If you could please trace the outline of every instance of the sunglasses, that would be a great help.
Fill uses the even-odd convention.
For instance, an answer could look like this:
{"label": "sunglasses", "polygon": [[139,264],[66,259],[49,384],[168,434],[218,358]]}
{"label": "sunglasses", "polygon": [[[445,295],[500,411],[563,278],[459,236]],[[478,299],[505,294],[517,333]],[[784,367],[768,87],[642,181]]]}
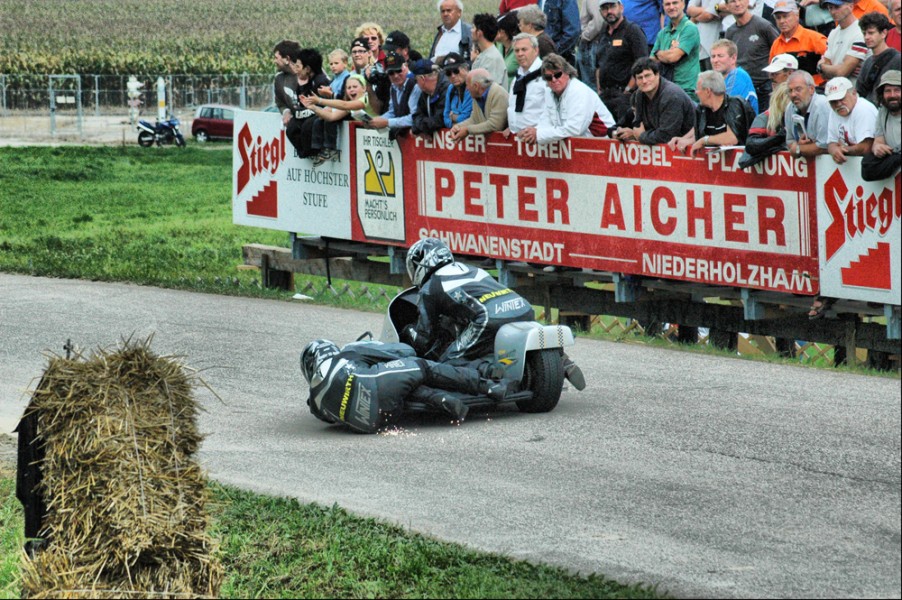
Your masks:
{"label": "sunglasses", "polygon": [[552,74],[547,74],[547,73],[542,75],[542,79],[547,82],[549,82],[553,79],[557,80],[561,78],[564,74],[561,70]]}
{"label": "sunglasses", "polygon": [[370,41],[375,41],[379,40],[379,37],[377,36],[365,36],[365,40],[366,39]]}
{"label": "sunglasses", "polygon": [[456,67],[455,68],[451,68],[445,69],[445,74],[448,75],[457,75],[460,73],[460,69]]}

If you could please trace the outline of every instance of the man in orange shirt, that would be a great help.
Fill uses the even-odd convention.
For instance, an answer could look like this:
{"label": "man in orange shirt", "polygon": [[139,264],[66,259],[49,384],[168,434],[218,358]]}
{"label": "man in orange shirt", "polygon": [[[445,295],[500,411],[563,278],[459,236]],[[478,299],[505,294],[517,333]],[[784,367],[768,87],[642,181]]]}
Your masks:
{"label": "man in orange shirt", "polygon": [[865,14],[871,12],[879,12],[885,15],[889,18],[889,9],[879,0],[853,0],[853,14],[856,19],[860,19]]}
{"label": "man in orange shirt", "polygon": [[770,53],[770,60],[781,54],[790,54],[797,59],[799,69],[809,72],[813,77],[817,86],[823,85],[823,79],[817,72],[817,64],[827,48],[827,38],[819,32],[800,26],[799,8],[794,0],[777,0],[773,8],[773,16],[780,34],[771,46]]}

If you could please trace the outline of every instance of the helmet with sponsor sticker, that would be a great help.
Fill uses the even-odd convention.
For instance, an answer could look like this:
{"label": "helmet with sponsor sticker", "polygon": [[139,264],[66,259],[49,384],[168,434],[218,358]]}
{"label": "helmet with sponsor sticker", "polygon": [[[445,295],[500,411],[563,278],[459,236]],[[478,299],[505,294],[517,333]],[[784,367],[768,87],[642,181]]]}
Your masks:
{"label": "helmet with sponsor sticker", "polygon": [[301,369],[308,384],[310,383],[318,367],[323,361],[336,355],[339,353],[339,348],[331,341],[323,339],[319,339],[311,342],[305,347],[301,354],[300,362]]}
{"label": "helmet with sponsor sticker", "polygon": [[407,271],[412,283],[419,288],[426,282],[433,272],[443,266],[454,262],[453,255],[444,242],[436,238],[424,238],[415,243],[407,253],[406,263]]}

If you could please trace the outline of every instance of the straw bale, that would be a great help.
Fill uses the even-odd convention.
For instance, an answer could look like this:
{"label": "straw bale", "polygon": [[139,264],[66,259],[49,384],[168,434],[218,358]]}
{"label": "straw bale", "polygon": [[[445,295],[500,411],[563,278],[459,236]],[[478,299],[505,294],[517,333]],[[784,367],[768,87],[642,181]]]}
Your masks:
{"label": "straw bale", "polygon": [[203,438],[197,427],[198,405],[192,392],[204,382],[174,357],[159,357],[150,351],[150,339],[140,342],[125,341],[115,350],[99,349],[87,358],[80,354],[71,359],[52,356],[25,412],[38,415],[38,439],[45,451],[39,488],[47,507],[41,534],[48,544],[28,562],[23,572],[23,592],[26,597],[216,597],[222,576],[214,545],[206,532],[208,523],[206,478],[193,458]]}

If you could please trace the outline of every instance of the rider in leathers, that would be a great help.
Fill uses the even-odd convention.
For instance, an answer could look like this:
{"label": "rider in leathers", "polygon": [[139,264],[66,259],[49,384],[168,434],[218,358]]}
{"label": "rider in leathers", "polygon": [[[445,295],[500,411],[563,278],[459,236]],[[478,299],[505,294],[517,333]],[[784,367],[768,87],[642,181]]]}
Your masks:
{"label": "rider in leathers", "polygon": [[416,357],[414,349],[404,343],[358,342],[349,344],[340,349],[329,340],[317,340],[307,345],[301,355],[301,368],[310,386],[308,405],[316,417],[329,423],[340,422],[359,432],[374,433],[384,426],[391,416],[400,412],[405,399],[409,398],[443,410],[461,422],[469,410],[461,400],[461,394],[484,395],[499,401],[504,399],[506,388],[504,384],[481,378],[479,373],[474,369],[437,363]]}
{"label": "rider in leathers", "polygon": [[[492,373],[494,345],[495,335],[502,325],[510,322],[535,320],[535,313],[530,303],[509,288],[502,285],[484,270],[454,261],[453,255],[444,242],[436,238],[424,238],[415,243],[407,253],[406,266],[412,283],[419,288],[418,304],[418,320],[415,326],[406,327],[401,337],[416,349],[418,355],[453,364],[465,364],[478,368],[485,373]],[[587,385],[580,369],[566,354],[562,354],[565,376],[576,389],[581,390]],[[448,333],[453,339],[445,348]]]}
{"label": "rider in leathers", "polygon": [[[413,245],[408,253],[407,266],[411,281],[419,288],[418,319],[416,325],[406,330],[406,334],[419,354],[444,362],[479,359],[493,354],[495,334],[504,323],[536,319],[531,304],[509,288],[503,286],[484,270],[454,261],[453,255],[443,242],[434,238],[426,238]],[[446,348],[434,347],[441,338],[440,331],[449,329],[455,332],[453,341]]]}

